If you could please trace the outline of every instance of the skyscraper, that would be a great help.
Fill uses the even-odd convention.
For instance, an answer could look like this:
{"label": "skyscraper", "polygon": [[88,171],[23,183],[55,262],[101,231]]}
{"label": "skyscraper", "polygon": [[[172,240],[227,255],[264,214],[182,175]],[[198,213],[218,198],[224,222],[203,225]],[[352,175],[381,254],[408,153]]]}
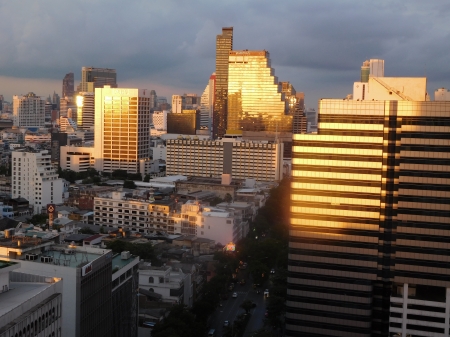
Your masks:
{"label": "skyscraper", "polygon": [[426,78],[400,78],[370,77],[368,81],[370,88],[366,100],[323,99],[319,101],[319,117],[318,134],[300,134],[294,135],[289,267],[286,318],[286,336],[449,336],[450,276],[447,259],[450,254],[450,189],[449,162],[450,102],[426,102]]}
{"label": "skyscraper", "polygon": [[108,85],[112,88],[117,88],[117,77],[115,69],[101,68],[86,67],[82,67],[82,77],[80,85],[78,89],[79,92],[94,92],[96,88],[101,88],[105,85]]}
{"label": "skyscraper", "polygon": [[200,102],[200,128],[207,129],[211,132],[213,112],[214,106],[214,99],[215,81],[216,77],[214,72],[210,77],[210,78],[206,87],[201,97]]}
{"label": "skyscraper", "polygon": [[229,53],[233,48],[233,27],[222,28],[222,34],[216,36],[216,73],[215,96],[214,106],[213,127],[213,138],[221,137],[226,133],[227,125],[227,107],[228,85],[228,71]]}
{"label": "skyscraper", "polygon": [[105,172],[111,172],[118,169],[125,170],[131,173],[139,173],[139,160],[149,158],[150,116],[150,91],[145,89],[123,88],[117,89],[106,86],[103,88],[96,88],[95,93],[95,166],[97,170]]}
{"label": "skyscraper", "polygon": [[[228,105],[227,128],[230,132],[244,131],[292,132],[292,116],[287,115],[287,105],[276,76],[274,76],[274,71],[271,67],[269,52],[265,51],[252,51],[244,50],[242,51],[229,51],[229,58],[228,81]],[[219,83],[217,79],[216,88]]]}
{"label": "skyscraper", "polygon": [[73,98],[74,92],[74,74],[75,73],[71,72],[67,74],[66,74],[63,80],[62,89],[62,98],[68,97]]}
{"label": "skyscraper", "polygon": [[31,92],[23,96],[13,96],[13,110],[14,126],[22,127],[27,128],[37,128],[45,126],[45,101],[40,96],[36,96],[33,92]]}
{"label": "skyscraper", "polygon": [[79,92],[76,98],[77,111],[76,115],[77,119],[75,122],[77,123],[79,129],[84,130],[88,130],[94,127],[95,105],[95,98],[94,93],[90,92]]}

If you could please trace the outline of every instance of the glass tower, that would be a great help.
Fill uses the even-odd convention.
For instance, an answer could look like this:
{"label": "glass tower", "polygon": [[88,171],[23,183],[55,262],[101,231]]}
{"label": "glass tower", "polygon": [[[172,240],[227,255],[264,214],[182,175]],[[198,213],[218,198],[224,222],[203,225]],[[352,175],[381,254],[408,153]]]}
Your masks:
{"label": "glass tower", "polygon": [[229,53],[233,47],[233,27],[222,28],[222,34],[216,36],[216,71],[215,94],[214,104],[213,125],[213,138],[221,137],[225,134],[227,127],[227,103],[228,81],[228,69]]}
{"label": "glass tower", "polygon": [[230,51],[229,56],[228,85],[228,105],[227,132],[257,131],[286,132],[292,132],[292,116],[287,115],[287,105],[279,83],[271,66],[269,54],[267,51],[245,51]]}
{"label": "glass tower", "polygon": [[319,100],[319,119],[318,134],[294,134],[291,204],[291,216],[288,291],[286,307],[286,336],[412,336],[448,335],[450,307],[450,273],[448,267],[450,252],[450,159],[450,102],[402,101],[377,100],[376,101]]}
{"label": "glass tower", "polygon": [[113,88],[117,88],[116,75],[116,69],[100,68],[86,67],[82,67],[82,80],[79,87],[79,92],[94,92],[96,88],[101,88],[105,85],[108,85]]}

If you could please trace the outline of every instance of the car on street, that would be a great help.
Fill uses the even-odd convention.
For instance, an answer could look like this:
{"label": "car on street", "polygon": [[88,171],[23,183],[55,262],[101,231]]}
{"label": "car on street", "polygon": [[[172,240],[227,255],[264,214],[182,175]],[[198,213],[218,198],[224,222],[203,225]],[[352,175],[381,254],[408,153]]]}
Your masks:
{"label": "car on street", "polygon": [[273,267],[270,271],[270,274],[275,274],[275,270]]}
{"label": "car on street", "polygon": [[237,294],[235,291],[232,295],[232,298],[237,298]]}
{"label": "car on street", "polygon": [[230,324],[231,323],[227,320],[225,320],[223,325],[224,327],[228,327]]}
{"label": "car on street", "polygon": [[270,290],[266,289],[264,291],[264,297],[269,297],[269,291]]}
{"label": "car on street", "polygon": [[145,321],[147,322],[143,322],[142,324],[144,327],[148,327],[151,328],[155,327],[156,323],[155,322]]}

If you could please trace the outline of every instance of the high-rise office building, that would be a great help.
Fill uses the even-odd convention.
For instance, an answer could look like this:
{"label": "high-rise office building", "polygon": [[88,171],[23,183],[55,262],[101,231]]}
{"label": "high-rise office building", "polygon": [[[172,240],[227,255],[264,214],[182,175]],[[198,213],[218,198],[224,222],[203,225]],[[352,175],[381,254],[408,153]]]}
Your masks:
{"label": "high-rise office building", "polygon": [[199,129],[200,116],[200,112],[197,110],[182,110],[181,113],[167,113],[167,133],[170,133],[186,135],[195,135],[197,129]]}
{"label": "high-rise office building", "polygon": [[150,93],[150,107],[152,113],[157,107],[157,98],[158,98],[155,90],[151,90]]}
{"label": "high-rise office building", "polygon": [[90,92],[79,92],[76,98],[77,111],[76,115],[77,119],[75,122],[77,123],[79,129],[84,130],[88,130],[94,128],[95,104],[95,98],[94,93]]}
{"label": "high-rise office building", "polygon": [[172,95],[172,113],[181,113],[184,108],[183,96],[179,95]]}
{"label": "high-rise office building", "polygon": [[286,313],[286,336],[362,336],[449,336],[450,274],[448,267],[448,257],[450,253],[450,187],[449,164],[450,102],[427,102],[426,78],[401,78],[369,77],[370,92],[366,100],[323,99],[319,101],[318,134],[294,134],[289,268]]}
{"label": "high-rise office building", "polygon": [[103,88],[96,88],[95,93],[95,159],[96,161],[95,166],[97,170],[105,172],[111,172],[118,169],[125,170],[131,173],[139,173],[139,160],[149,158],[150,120],[150,91],[145,89],[123,88],[117,89],[106,86]]}
{"label": "high-rise office building", "polygon": [[207,129],[211,132],[213,114],[214,106],[214,101],[215,81],[216,77],[214,72],[210,77],[210,78],[206,87],[201,97],[200,102],[200,128]]}
{"label": "high-rise office building", "polygon": [[450,91],[449,91],[445,88],[440,88],[435,91],[435,101],[450,101]]}
{"label": "high-rise office building", "polygon": [[74,92],[74,74],[75,73],[71,72],[67,74],[66,74],[63,80],[62,89],[62,98],[68,97],[73,98]]}
{"label": "high-rise office building", "polygon": [[32,91],[26,95],[22,96],[13,96],[13,111],[14,125],[19,127],[30,128],[37,128],[45,126],[45,101],[40,96],[36,96]]}
{"label": "high-rise office building", "polygon": [[216,71],[215,96],[213,120],[213,138],[221,137],[226,133],[227,125],[227,107],[228,85],[228,71],[229,53],[233,48],[233,27],[222,28],[222,34],[216,36]]}
{"label": "high-rise office building", "polygon": [[287,115],[287,105],[277,78],[271,65],[268,51],[252,51],[244,50],[242,51],[229,51],[229,57],[228,80],[228,103],[227,132],[257,131],[282,132],[292,132],[292,116]]}
{"label": "high-rise office building", "polygon": [[117,75],[115,69],[101,68],[86,67],[82,67],[82,71],[81,82],[78,88],[78,92],[94,92],[96,88],[101,88],[105,85],[108,85],[112,88],[117,88]]}

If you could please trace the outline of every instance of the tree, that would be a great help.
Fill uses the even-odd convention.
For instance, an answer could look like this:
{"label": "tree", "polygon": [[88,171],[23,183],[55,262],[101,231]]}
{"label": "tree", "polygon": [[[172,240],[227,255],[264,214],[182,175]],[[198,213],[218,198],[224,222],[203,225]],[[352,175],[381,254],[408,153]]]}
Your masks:
{"label": "tree", "polygon": [[210,204],[211,206],[215,206],[220,203],[223,202],[223,201],[224,200],[219,197],[214,197],[214,198],[210,200]]}
{"label": "tree", "polygon": [[231,203],[233,199],[231,195],[232,194],[227,193],[224,198],[224,201],[228,203]]}
{"label": "tree", "polygon": [[145,182],[149,182],[150,180],[150,175],[148,174],[146,174],[143,180]]}
{"label": "tree", "polygon": [[32,224],[35,225],[39,225],[46,224],[48,219],[48,214],[36,214],[31,217],[32,218],[27,218],[27,221]]}
{"label": "tree", "polygon": [[120,253],[124,251],[129,251],[133,255],[139,256],[142,259],[150,260],[155,259],[154,249],[151,243],[135,244],[118,239],[113,241],[106,243],[107,248],[110,249],[115,253]]}
{"label": "tree", "polygon": [[240,307],[245,310],[246,314],[248,314],[252,308],[253,306],[253,302],[250,300],[246,300],[241,303]]}
{"label": "tree", "polygon": [[113,179],[116,179],[123,180],[127,179],[127,172],[126,170],[122,170],[118,169],[120,170],[114,170],[111,175]]}
{"label": "tree", "polygon": [[95,233],[91,228],[87,227],[84,227],[80,229],[79,232],[83,234],[95,234]]}
{"label": "tree", "polygon": [[132,189],[136,189],[136,185],[134,181],[130,180],[125,180],[123,186],[125,188]]}

